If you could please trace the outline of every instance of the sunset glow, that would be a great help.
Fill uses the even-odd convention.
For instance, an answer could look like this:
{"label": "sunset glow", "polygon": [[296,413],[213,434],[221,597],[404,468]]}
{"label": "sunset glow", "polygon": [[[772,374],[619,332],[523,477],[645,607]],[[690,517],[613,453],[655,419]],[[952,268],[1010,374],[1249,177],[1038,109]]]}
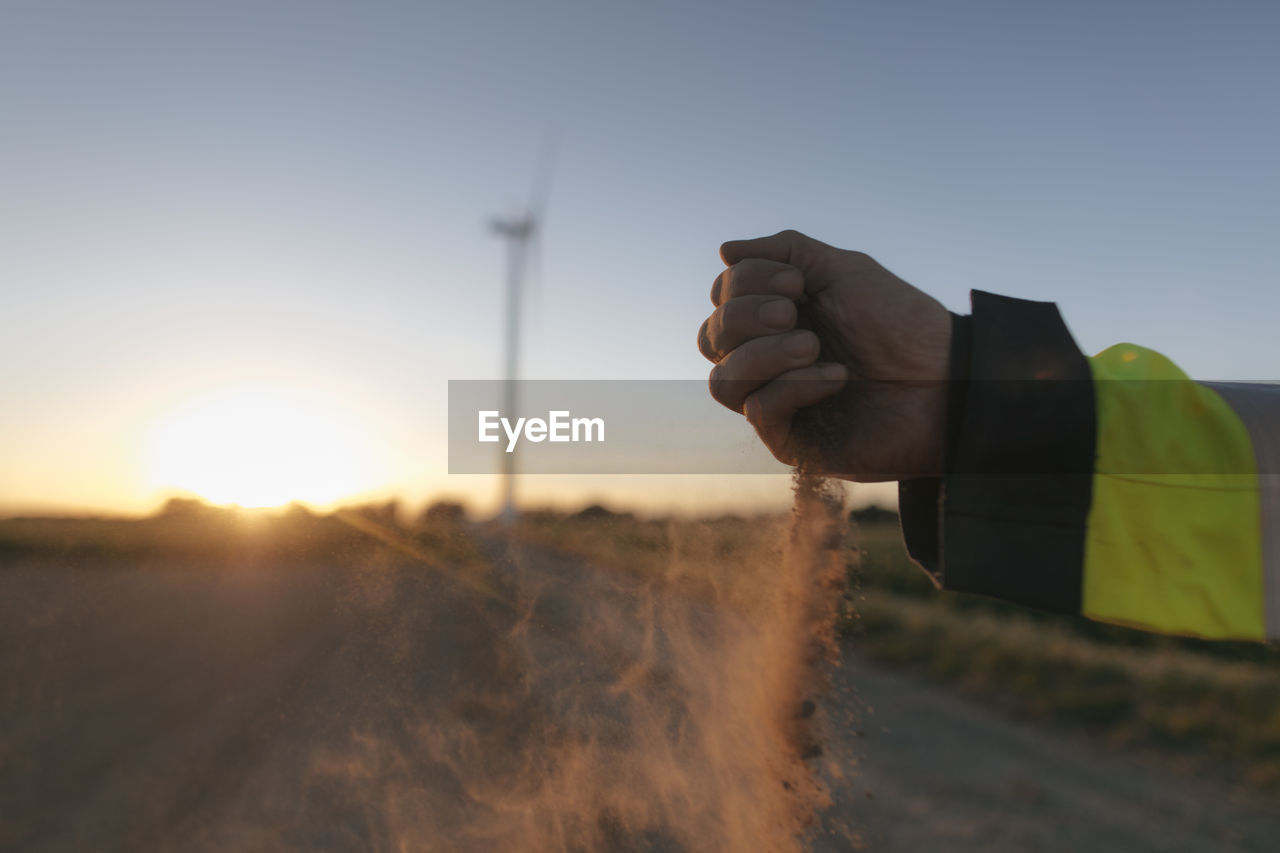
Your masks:
{"label": "sunset glow", "polygon": [[298,501],[324,505],[369,487],[377,478],[370,441],[360,439],[359,430],[334,408],[288,389],[265,386],[241,386],[209,393],[189,401],[157,424],[149,443],[150,480],[153,488],[193,493],[215,504],[235,504],[246,507],[268,507]]}

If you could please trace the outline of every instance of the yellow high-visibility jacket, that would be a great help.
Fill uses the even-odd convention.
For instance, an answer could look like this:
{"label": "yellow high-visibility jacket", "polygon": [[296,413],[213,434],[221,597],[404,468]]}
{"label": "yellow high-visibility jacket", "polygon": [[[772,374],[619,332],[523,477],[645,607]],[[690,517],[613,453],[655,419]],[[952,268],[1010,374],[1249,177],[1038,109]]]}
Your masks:
{"label": "yellow high-visibility jacket", "polygon": [[947,472],[943,478],[900,482],[900,513],[909,553],[945,588],[988,595],[1044,609],[1163,632],[1214,638],[1280,640],[1280,384],[1191,381],[1166,357],[1137,345],[1118,344],[1089,359],[1079,351],[1053,305],[973,292],[973,314],[954,321]]}

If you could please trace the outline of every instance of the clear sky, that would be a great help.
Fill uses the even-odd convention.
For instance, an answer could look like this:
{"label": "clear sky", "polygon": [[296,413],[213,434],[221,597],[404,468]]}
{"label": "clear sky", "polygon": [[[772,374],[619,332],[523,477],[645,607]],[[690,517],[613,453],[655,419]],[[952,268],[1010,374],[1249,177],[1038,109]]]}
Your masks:
{"label": "clear sky", "polygon": [[[341,469],[323,489],[372,495],[493,494],[489,480],[445,477],[446,380],[500,376],[503,254],[486,221],[523,203],[549,136],[560,138],[525,346],[524,374],[544,378],[702,378],[708,368],[693,345],[723,241],[794,227],[837,245],[863,250],[958,311],[972,288],[1057,302],[1086,352],[1126,339],[1161,350],[1198,378],[1280,378],[1280,108],[1280,5],[1269,2],[643,2],[79,2],[6,0],[0,8],[0,508],[150,509],[184,462],[156,463],[168,443],[189,446],[240,430],[232,400],[277,392],[292,400],[273,423],[287,432],[257,450],[267,459],[301,447],[325,471]],[[547,481],[528,488],[567,501],[589,495],[716,503],[785,495],[785,480]]]}

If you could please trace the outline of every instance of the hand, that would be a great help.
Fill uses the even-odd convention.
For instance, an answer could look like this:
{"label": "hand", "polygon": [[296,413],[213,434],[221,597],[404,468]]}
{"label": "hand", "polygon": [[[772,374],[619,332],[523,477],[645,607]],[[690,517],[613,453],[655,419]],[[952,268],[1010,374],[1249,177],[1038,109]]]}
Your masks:
{"label": "hand", "polygon": [[950,315],[941,303],[903,281],[865,254],[837,249],[791,230],[768,237],[724,243],[720,253],[728,268],[716,278],[710,297],[716,308],[699,329],[699,350],[711,361],[710,390],[716,401],[745,415],[769,450],[781,461],[852,480],[869,481],[936,475],[942,472],[951,327]]}

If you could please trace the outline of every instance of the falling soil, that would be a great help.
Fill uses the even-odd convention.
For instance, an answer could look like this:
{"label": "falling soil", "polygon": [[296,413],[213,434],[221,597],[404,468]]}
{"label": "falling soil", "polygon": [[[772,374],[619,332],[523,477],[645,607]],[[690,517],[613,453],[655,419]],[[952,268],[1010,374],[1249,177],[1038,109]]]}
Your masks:
{"label": "falling soil", "polygon": [[[489,684],[475,682],[452,704],[458,713],[419,720],[409,741],[405,785],[420,766],[445,767],[467,800],[467,817],[450,826],[447,849],[765,851],[799,851],[818,811],[831,801],[817,761],[823,754],[823,697],[837,652],[834,625],[845,569],[841,490],[818,477],[795,476],[795,507],[778,549],[719,566],[701,558],[697,527],[674,532],[664,575],[643,582],[565,563],[561,558],[529,548],[510,548],[497,581],[515,594],[516,608],[491,607],[488,614],[499,622],[498,676]],[[403,821],[387,837],[393,849],[422,844],[443,822],[434,817]],[[366,763],[332,765],[362,781],[387,777],[386,755]],[[738,595],[747,579],[751,596]]]}

